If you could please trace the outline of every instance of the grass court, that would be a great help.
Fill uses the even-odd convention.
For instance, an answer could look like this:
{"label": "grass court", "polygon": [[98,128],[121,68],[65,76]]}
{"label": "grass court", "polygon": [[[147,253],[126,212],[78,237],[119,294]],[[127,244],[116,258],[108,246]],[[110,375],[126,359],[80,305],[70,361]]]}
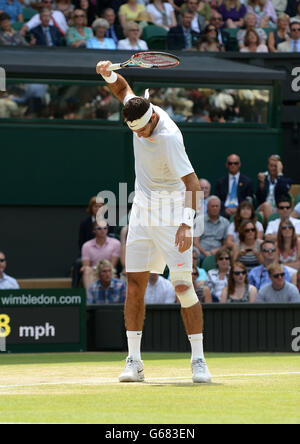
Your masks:
{"label": "grass court", "polygon": [[69,353],[65,354],[0,354],[0,423],[83,423],[118,424],[191,424],[214,423],[300,423],[300,366],[299,354],[207,354],[206,358],[212,375],[213,383],[208,385],[196,385],[191,382],[190,355],[181,353],[143,353],[146,383],[119,384],[118,377],[125,363],[126,353]]}

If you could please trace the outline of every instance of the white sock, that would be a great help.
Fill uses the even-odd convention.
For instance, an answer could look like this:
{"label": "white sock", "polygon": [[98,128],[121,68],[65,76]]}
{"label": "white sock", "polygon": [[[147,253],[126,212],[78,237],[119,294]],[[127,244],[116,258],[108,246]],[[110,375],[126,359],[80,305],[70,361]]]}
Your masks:
{"label": "white sock", "polygon": [[191,360],[204,359],[203,344],[203,334],[191,334],[193,335],[188,335],[189,340],[191,345],[192,355]]}
{"label": "white sock", "polygon": [[126,334],[127,334],[128,348],[128,356],[132,358],[134,360],[141,360],[141,347],[142,331],[127,331]]}

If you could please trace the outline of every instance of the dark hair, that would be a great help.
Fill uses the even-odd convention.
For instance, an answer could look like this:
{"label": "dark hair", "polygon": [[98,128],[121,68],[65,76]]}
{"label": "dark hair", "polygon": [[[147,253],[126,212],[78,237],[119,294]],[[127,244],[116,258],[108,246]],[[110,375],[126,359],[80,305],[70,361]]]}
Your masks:
{"label": "dark hair", "polygon": [[5,20],[10,20],[10,16],[6,13],[4,13],[4,12],[0,14],[0,22],[4,21]]}
{"label": "dark hair", "polygon": [[283,195],[279,197],[276,202],[277,207],[278,209],[279,204],[283,202],[288,202],[291,206],[291,200],[289,196],[287,195]]}
{"label": "dark hair", "polygon": [[257,239],[257,232],[256,223],[251,220],[243,220],[239,228],[239,238],[240,242],[244,242],[245,240],[245,230],[247,225],[251,223],[253,226],[255,230],[255,239]]}
{"label": "dark hair", "polygon": [[255,215],[255,210],[253,204],[249,201],[244,201],[239,204],[234,220],[235,230],[237,233],[239,230],[239,228],[243,220],[241,217],[241,210],[245,208],[247,208],[251,209],[251,215],[249,219],[256,224],[257,220],[256,213]]}
{"label": "dark hair", "polygon": [[[240,262],[234,262],[230,270],[229,276],[228,279],[228,295],[233,295],[235,292],[235,287],[234,272],[234,268],[237,267],[242,269],[247,272],[247,270],[246,266]],[[245,279],[245,284],[247,284],[249,283],[248,278],[248,273],[247,273]]]}
{"label": "dark hair", "polygon": [[123,116],[125,120],[131,122],[135,120],[140,119],[148,110],[150,106],[150,101],[147,99],[140,97],[134,97],[127,102],[123,109]]}
{"label": "dark hair", "polygon": [[260,38],[256,31],[253,29],[249,29],[246,33],[244,40],[244,44],[247,48],[248,47],[250,43],[249,40],[249,35],[250,33],[254,33],[256,36],[256,45],[259,46],[260,40]]}
{"label": "dark hair", "polygon": [[275,249],[276,247],[276,243],[272,240],[265,240],[261,243],[260,248],[261,252],[263,252],[264,246],[267,244],[272,244]]}
{"label": "dark hair", "polygon": [[218,269],[218,265],[217,263],[221,256],[226,255],[231,258],[230,259],[229,265],[231,265],[231,260],[232,258],[230,250],[226,247],[222,247],[218,249],[215,255],[215,258],[217,267]]}
{"label": "dark hair", "polygon": [[297,242],[297,237],[293,223],[291,222],[289,218],[285,218],[287,219],[282,220],[279,226],[277,236],[277,243],[279,251],[282,252],[284,251],[284,240],[282,232],[282,227],[284,224],[293,226],[292,227],[293,232],[293,236],[291,246],[291,250],[296,246]]}

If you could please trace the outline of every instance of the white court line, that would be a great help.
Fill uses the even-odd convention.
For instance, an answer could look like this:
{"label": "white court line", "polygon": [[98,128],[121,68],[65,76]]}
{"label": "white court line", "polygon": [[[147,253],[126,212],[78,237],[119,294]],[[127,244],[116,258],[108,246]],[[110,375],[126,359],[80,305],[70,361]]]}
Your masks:
{"label": "white court line", "polygon": [[[117,377],[113,379],[111,378],[104,378],[87,381],[76,380],[72,381],[40,382],[42,383],[16,384],[12,384],[0,385],[0,389],[27,387],[51,386],[70,385],[81,385],[85,386],[110,383],[111,384],[121,384],[117,381]],[[271,372],[257,373],[235,374],[212,375],[212,380],[219,378],[224,378],[231,377],[229,378],[247,377],[274,376],[300,375],[300,371],[296,372]],[[145,383],[150,382],[168,381],[183,380],[191,380],[191,376],[182,376],[178,377],[159,377],[149,378],[145,380]],[[136,383],[140,386],[142,383]]]}

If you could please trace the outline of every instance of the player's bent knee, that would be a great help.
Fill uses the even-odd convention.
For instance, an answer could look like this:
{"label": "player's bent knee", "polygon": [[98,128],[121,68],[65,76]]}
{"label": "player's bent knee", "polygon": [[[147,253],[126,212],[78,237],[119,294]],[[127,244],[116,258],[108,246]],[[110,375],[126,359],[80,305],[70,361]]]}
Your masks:
{"label": "player's bent knee", "polygon": [[170,278],[175,290],[177,296],[181,304],[182,308],[189,308],[196,304],[199,301],[194,289],[192,279],[191,272],[186,272],[171,272]]}

